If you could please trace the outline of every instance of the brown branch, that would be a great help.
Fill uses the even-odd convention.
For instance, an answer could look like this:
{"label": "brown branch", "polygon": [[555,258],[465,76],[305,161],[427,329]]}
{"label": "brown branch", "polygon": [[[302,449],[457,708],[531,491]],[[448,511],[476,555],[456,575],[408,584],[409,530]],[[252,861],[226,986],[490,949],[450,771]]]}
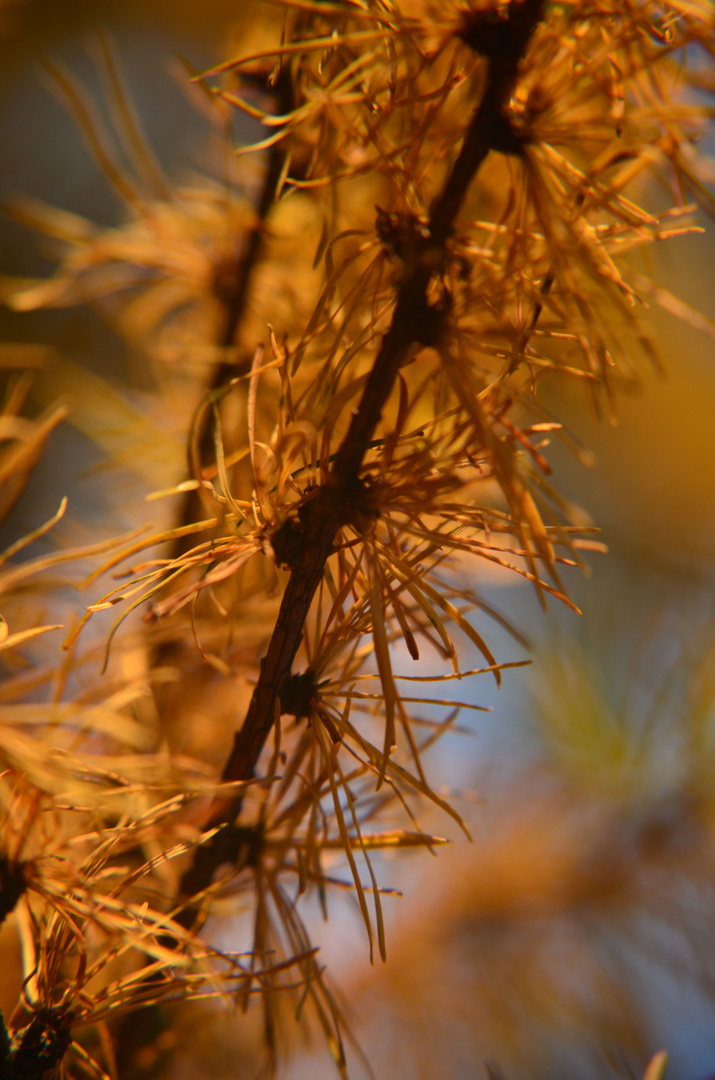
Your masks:
{"label": "brown branch", "polygon": [[[232,280],[221,297],[224,304],[224,326],[219,340],[222,346],[229,347],[233,344],[244,310],[251,272],[259,257],[265,229],[265,223],[277,195],[286,160],[286,150],[283,142],[279,142],[269,149],[268,164],[256,210],[256,222],[246,238],[243,251],[234,268]],[[275,107],[278,114],[288,114],[294,107],[291,70],[285,65],[280,71],[272,87],[275,98]],[[222,380],[214,381],[214,389],[232,372],[227,371]]]}
{"label": "brown branch", "polygon": [[[494,32],[494,22],[479,26],[480,12],[466,22],[461,36],[470,46],[488,56],[486,87],[481,101],[476,108],[454,166],[442,192],[433,205],[428,231],[420,238],[417,255],[405,269],[390,328],[382,342],[359,405],[324,485],[301,507],[302,552],[293,565],[274,630],[242,728],[237,734],[222,777],[227,781],[249,781],[279,712],[281,688],[290,675],[313,598],[320,584],[336,533],[350,518],[363,461],[399,371],[414,347],[428,343],[442,314],[429,305],[428,285],[445,260],[445,247],[470,186],[490,150],[504,145],[505,112],[523,54],[541,15],[544,0],[513,1]],[[225,858],[230,834],[240,832],[233,824],[241,811],[242,798],[215,803],[209,825],[226,824],[213,843],[200,848],[194,863],[181,880],[183,895],[192,896],[209,885],[216,868]],[[191,926],[197,914],[187,910],[182,921]]]}
{"label": "brown branch", "polygon": [[[224,260],[216,267],[213,283],[213,292],[222,305],[222,321],[217,341],[220,349],[228,349],[234,345],[238,329],[245,312],[248,291],[253,272],[261,256],[267,218],[274,204],[286,163],[286,150],[283,142],[279,142],[269,149],[268,163],[255,213],[254,224],[242,241],[241,249],[233,256]],[[289,113],[293,107],[293,90],[290,70],[287,66],[282,68],[272,88],[275,98],[275,107],[278,114]],[[206,390],[210,392],[222,387],[231,378],[246,374],[250,369],[251,357],[247,357],[244,362],[238,365],[222,361],[217,364]],[[206,410],[200,422],[197,434],[198,456],[201,463],[208,458],[213,447],[210,410]],[[201,512],[201,496],[192,491],[187,493],[177,524],[179,528],[199,520]],[[186,539],[182,538],[170,556],[177,557],[183,553]],[[193,464],[190,458],[188,470],[192,471]]]}

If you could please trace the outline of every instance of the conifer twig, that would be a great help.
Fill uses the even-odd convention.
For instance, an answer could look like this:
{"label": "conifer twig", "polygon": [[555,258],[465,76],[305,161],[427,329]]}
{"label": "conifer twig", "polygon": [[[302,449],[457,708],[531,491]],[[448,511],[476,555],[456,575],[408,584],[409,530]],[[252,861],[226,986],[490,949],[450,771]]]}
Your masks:
{"label": "conifer twig", "polygon": [[[427,343],[437,331],[441,312],[428,301],[428,285],[444,261],[445,247],[467,192],[488,153],[504,144],[505,111],[522,58],[542,14],[543,0],[512,1],[495,34],[493,23],[478,26],[479,15],[464,23],[463,39],[478,52],[484,51],[489,63],[484,94],[473,115],[458,156],[442,192],[433,205],[428,228],[418,239],[416,256],[405,269],[390,327],[383,339],[355,414],[324,485],[301,507],[302,551],[293,564],[274,629],[243,725],[237,734],[222,776],[224,781],[249,780],[280,711],[280,696],[300,645],[304,626],[338,529],[350,520],[362,488],[358,473],[398,373],[413,346]],[[225,861],[230,842],[223,829],[213,844],[204,845],[181,881],[183,894],[190,897],[208,886],[217,867]],[[229,825],[229,832],[241,812],[241,796],[229,803],[215,802],[209,825]],[[193,922],[196,912],[182,912],[184,924]]]}

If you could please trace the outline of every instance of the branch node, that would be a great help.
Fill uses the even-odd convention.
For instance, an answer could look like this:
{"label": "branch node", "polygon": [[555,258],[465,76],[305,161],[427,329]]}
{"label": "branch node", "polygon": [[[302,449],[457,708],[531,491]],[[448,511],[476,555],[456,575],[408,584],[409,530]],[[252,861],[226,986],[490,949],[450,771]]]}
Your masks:
{"label": "branch node", "polygon": [[317,687],[314,672],[309,668],[303,672],[295,674],[291,673],[283,680],[279,692],[281,707],[281,715],[291,715],[298,719],[304,719],[310,715],[312,708],[312,703]]}
{"label": "branch node", "polygon": [[304,550],[304,532],[299,522],[292,518],[287,518],[270,536],[270,541],[276,563],[291,570],[295,570],[299,566]]}

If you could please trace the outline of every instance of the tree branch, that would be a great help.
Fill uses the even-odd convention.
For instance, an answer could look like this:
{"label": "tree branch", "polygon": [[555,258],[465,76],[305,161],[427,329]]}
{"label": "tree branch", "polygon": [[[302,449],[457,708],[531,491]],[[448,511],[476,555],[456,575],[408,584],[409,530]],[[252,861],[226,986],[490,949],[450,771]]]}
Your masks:
{"label": "tree branch", "polygon": [[[440,314],[429,306],[428,286],[445,261],[445,247],[469,188],[489,152],[503,144],[505,112],[522,57],[542,13],[544,0],[512,1],[504,17],[499,16],[495,34],[494,13],[479,12],[466,17],[460,34],[468,45],[487,56],[488,68],[485,89],[444,189],[432,207],[428,231],[420,237],[416,256],[404,270],[390,329],[384,337],[358,407],[323,486],[301,507],[302,551],[292,567],[276,623],[242,729],[238,731],[222,776],[225,781],[249,781],[279,712],[281,688],[290,675],[313,598],[321,582],[337,530],[349,521],[363,461],[399,372],[414,347],[426,344]],[[194,864],[185,874],[180,885],[184,894],[190,897],[208,886],[219,863],[225,860],[227,837],[219,841],[200,848]],[[231,832],[242,807],[242,797],[229,801],[216,801],[208,825],[226,824]],[[189,926],[195,913],[185,912]]]}

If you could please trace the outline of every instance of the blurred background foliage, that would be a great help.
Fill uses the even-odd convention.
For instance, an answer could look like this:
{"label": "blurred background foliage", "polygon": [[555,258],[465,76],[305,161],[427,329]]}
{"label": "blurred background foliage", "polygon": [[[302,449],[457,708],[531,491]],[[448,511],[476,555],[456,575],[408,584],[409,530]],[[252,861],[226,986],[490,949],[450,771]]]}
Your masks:
{"label": "blurred background foliage", "polygon": [[[620,394],[617,427],[597,418],[584,395],[546,394],[542,403],[567,423],[591,456],[588,468],[559,443],[549,450],[557,485],[599,525],[611,554],[595,558],[590,578],[569,580],[571,594],[586,614],[540,610],[528,588],[485,578],[483,593],[532,638],[534,666],[509,673],[501,692],[480,689],[479,703],[494,708],[436,751],[476,839],[470,848],[462,838],[431,859],[384,861],[382,880],[407,894],[387,902],[389,964],[370,969],[357,915],[334,907],[322,950],[378,1078],[459,1079],[492,1075],[510,1080],[640,1076],[652,1052],[667,1047],[671,1080],[700,1080],[715,1070],[715,985],[711,968],[715,935],[715,581],[715,371],[712,338],[659,311],[652,312],[665,371]],[[113,34],[150,144],[172,182],[184,182],[212,151],[206,123],[169,73],[181,54],[197,68],[227,57],[251,20],[251,5],[230,0],[96,0],[6,0],[0,8],[0,196],[5,204],[21,192],[108,226],[121,222],[121,209],[91,160],[74,123],[46,86],[38,61],[45,56],[62,61],[96,90],[93,25]],[[175,388],[167,400],[139,348],[117,337],[105,312],[82,307],[24,314],[0,309],[1,364],[9,374],[23,361],[36,368],[33,385],[12,383],[16,407],[27,393],[22,432],[0,448],[24,453],[29,478],[24,490],[3,487],[3,547],[54,514],[61,495],[71,495],[71,539],[110,534],[157,516],[142,494],[176,481],[184,462],[176,432],[185,431],[196,387]],[[260,1034],[249,1022],[191,1006],[143,1053],[143,1076],[238,1078],[256,1075]],[[647,251],[659,283],[714,320],[713,239],[693,235]],[[0,273],[31,277],[49,272],[40,241],[18,222],[5,217],[0,224]],[[308,1050],[285,1071],[292,1080],[327,1075],[328,1066]],[[0,998],[16,964],[14,937],[3,930]],[[521,659],[524,655],[505,637],[499,659]],[[424,828],[439,833],[445,823],[435,817]]]}

